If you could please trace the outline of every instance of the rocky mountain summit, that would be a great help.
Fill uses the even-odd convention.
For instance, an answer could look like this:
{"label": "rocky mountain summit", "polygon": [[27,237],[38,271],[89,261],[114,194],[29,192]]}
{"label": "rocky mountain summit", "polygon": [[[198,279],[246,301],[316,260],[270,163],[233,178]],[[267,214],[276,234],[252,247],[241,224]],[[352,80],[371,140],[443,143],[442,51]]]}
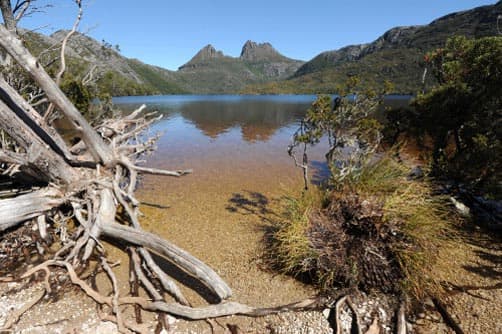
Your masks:
{"label": "rocky mountain summit", "polygon": [[217,50],[210,44],[208,44],[199,51],[190,61],[183,65],[179,67],[179,71],[180,70],[191,68],[193,69],[207,64],[213,60],[225,57],[222,51]]}
{"label": "rocky mountain summit", "polygon": [[291,61],[291,59],[287,58],[279,53],[271,44],[267,42],[263,43],[258,43],[248,40],[243,47],[240,55],[240,59],[250,62],[271,61]]}
{"label": "rocky mountain summit", "polygon": [[192,92],[203,93],[219,93],[238,92],[250,84],[258,84],[272,81],[285,79],[291,76],[303,63],[302,61],[291,59],[282,55],[269,43],[258,43],[249,40],[243,45],[240,57],[233,57],[225,55],[220,51],[218,51],[210,44],[204,47],[188,62],[180,67],[176,74],[183,82],[190,83]]}

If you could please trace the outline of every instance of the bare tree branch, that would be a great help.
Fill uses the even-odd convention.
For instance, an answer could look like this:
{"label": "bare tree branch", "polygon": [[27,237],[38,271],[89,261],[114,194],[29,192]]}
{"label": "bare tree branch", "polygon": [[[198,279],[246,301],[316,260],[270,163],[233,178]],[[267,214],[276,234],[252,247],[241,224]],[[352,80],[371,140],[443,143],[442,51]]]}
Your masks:
{"label": "bare tree branch", "polygon": [[17,1],[16,5],[14,6],[13,13],[15,16],[15,20],[18,21],[23,17],[30,6],[31,2],[31,0],[26,0],[22,1]]}
{"label": "bare tree branch", "polygon": [[11,1],[9,0],[0,0],[0,10],[1,10],[4,21],[5,26],[9,31],[14,32],[16,31],[17,27],[17,22],[15,18],[14,19],[13,11],[11,5]]}
{"label": "bare tree branch", "polygon": [[[72,28],[66,35],[63,40],[61,45],[60,56],[60,68],[56,76],[55,81],[58,86],[62,85],[61,84],[61,79],[63,75],[66,70],[66,58],[65,56],[66,46],[69,39],[76,31],[80,22],[82,16],[83,10],[81,4],[81,0],[75,0],[78,7],[78,13]],[[50,103],[46,112],[43,118],[47,121],[54,110],[54,104]]]}

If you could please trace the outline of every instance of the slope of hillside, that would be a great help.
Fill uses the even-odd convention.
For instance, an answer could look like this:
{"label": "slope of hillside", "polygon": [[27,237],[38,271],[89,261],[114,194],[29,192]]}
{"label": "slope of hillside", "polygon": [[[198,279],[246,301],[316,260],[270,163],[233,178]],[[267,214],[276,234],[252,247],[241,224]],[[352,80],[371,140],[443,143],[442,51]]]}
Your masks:
{"label": "slope of hillside", "polygon": [[[129,59],[123,56],[114,48],[105,42],[101,43],[83,34],[75,33],[68,41],[66,52],[69,62],[73,66],[68,67],[68,74],[80,79],[93,68],[99,89],[116,96],[122,95],[175,94],[191,93],[199,94],[237,93],[247,85],[285,79],[293,75],[304,62],[284,57],[268,43],[259,44],[248,40],[243,47],[240,57],[230,57],[215,49],[212,45],[208,45],[201,49],[192,59],[176,71],[170,71],[159,67],[146,64],[136,59]],[[48,36],[26,31],[21,32],[27,45],[35,55],[39,55],[48,62],[57,57],[58,47],[68,31],[60,30]]]}
{"label": "slope of hillside", "polygon": [[[105,43],[101,43],[87,36],[77,32],[69,39],[66,49],[66,56],[69,64],[66,75],[81,80],[85,75],[92,71],[94,77],[99,90],[115,96],[124,95],[139,95],[162,94],[185,93],[186,91],[177,85],[173,77],[174,72],[145,64],[138,60],[129,59],[123,56],[113,48]],[[41,63],[48,68],[49,72],[53,71],[58,62],[53,61],[58,58],[61,42],[69,31],[60,30],[49,36],[27,31],[21,30],[20,33],[27,47],[39,58]]]}
{"label": "slope of hillside", "polygon": [[475,8],[471,10],[450,14],[436,20],[427,25],[393,28],[371,43],[348,46],[337,50],[324,52],[315,57],[310,61],[301,66],[295,74],[288,80],[247,87],[244,92],[263,93],[267,92],[282,93],[312,93],[333,92],[336,86],[343,83],[348,76],[357,75],[362,78],[362,86],[381,86],[386,79],[394,83],[398,92],[406,93],[416,91],[421,85],[421,76],[423,72],[423,57],[426,52],[443,46],[448,38],[454,35],[462,35],[475,38],[497,34],[497,17],[502,14],[502,1],[493,5]]}

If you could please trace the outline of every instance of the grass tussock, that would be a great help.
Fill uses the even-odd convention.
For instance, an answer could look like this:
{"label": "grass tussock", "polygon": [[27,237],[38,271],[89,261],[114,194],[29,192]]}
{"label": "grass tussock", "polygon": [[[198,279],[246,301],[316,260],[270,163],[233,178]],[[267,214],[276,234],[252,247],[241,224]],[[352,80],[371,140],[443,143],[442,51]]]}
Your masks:
{"label": "grass tussock", "polygon": [[438,249],[451,243],[451,224],[455,220],[445,199],[434,194],[432,184],[426,180],[410,180],[407,176],[409,168],[387,156],[364,167],[359,176],[347,179],[336,187],[329,190],[312,189],[297,197],[286,197],[284,219],[276,224],[269,237],[268,257],[275,267],[293,276],[310,277],[323,291],[338,287],[355,287],[368,291],[375,289],[386,292],[405,292],[419,299],[425,293],[439,293],[439,285],[430,273],[438,255]]}
{"label": "grass tussock", "polygon": [[306,237],[308,232],[310,217],[312,213],[322,208],[325,204],[327,200],[326,193],[319,188],[311,188],[307,191],[305,191],[299,196],[291,195],[283,197],[284,208],[283,219],[275,223],[270,234],[269,243],[266,254],[271,265],[285,273],[295,276],[309,274],[317,255],[311,244],[310,240]]}
{"label": "grass tussock", "polygon": [[401,242],[393,245],[393,250],[404,277],[401,283],[403,290],[417,297],[422,297],[424,293],[435,294],[439,293],[441,289],[437,280],[432,274],[434,265],[439,255],[439,248],[446,250],[454,246],[455,236],[453,225],[458,218],[452,213],[451,206],[446,197],[432,194],[431,186],[426,182],[407,182],[404,187],[396,190],[386,201],[384,207],[384,223],[397,223],[405,239]]}

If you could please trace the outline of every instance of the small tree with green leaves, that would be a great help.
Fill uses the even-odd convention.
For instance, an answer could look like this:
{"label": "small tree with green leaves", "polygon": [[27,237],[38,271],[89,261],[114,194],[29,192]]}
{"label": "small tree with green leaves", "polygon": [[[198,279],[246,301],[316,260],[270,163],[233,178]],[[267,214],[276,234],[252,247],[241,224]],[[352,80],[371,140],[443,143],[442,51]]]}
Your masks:
{"label": "small tree with green leaves", "polygon": [[[373,91],[357,92],[355,89],[359,82],[358,77],[350,77],[345,87],[338,88],[339,95],[333,99],[328,95],[320,95],[308,110],[299,128],[294,135],[292,143],[288,146],[288,154],[295,160],[295,164],[303,169],[304,174],[305,188],[308,189],[308,165],[307,148],[320,142],[325,135],[329,143],[329,150],[325,155],[335,183],[341,181],[350,174],[357,174],[370,154],[374,152],[380,143],[381,137],[380,133],[381,125],[374,119],[368,117],[381,102],[381,97]],[[296,149],[301,146],[303,151],[302,163],[298,162]]]}

